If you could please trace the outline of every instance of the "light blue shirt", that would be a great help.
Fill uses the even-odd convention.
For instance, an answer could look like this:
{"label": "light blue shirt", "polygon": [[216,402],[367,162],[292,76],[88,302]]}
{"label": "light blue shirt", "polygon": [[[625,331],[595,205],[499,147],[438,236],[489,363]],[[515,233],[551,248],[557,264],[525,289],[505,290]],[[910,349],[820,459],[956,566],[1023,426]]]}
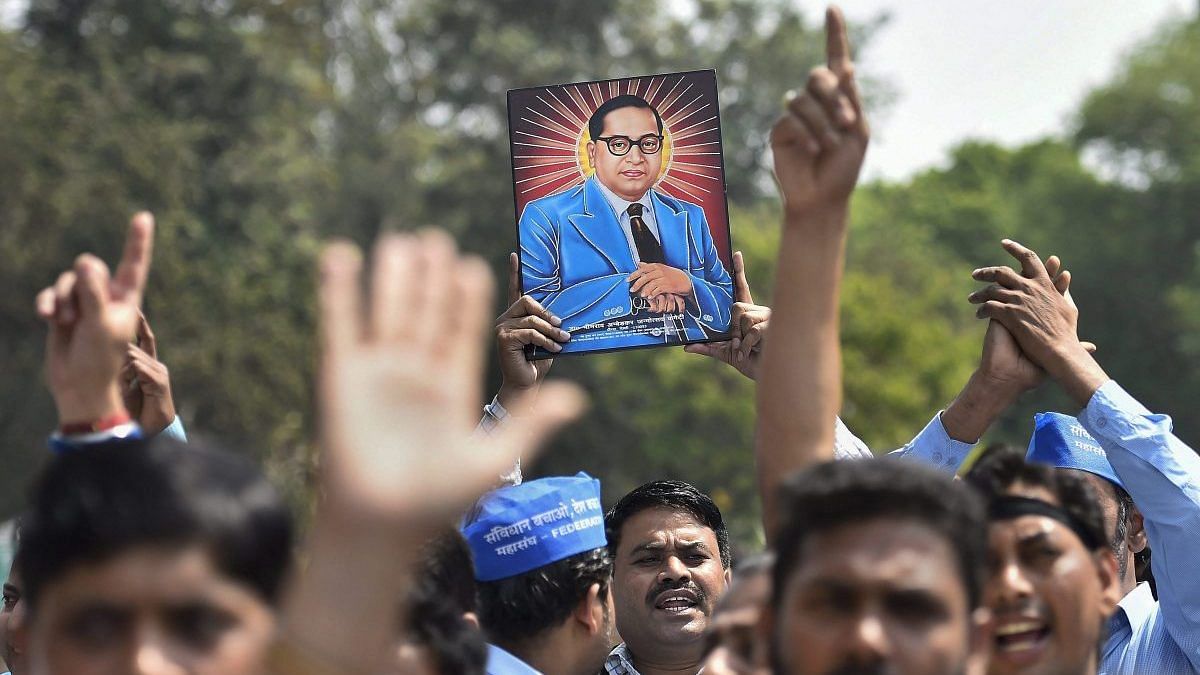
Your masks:
{"label": "light blue shirt", "polygon": [[[950,437],[943,426],[939,411],[930,421],[910,442],[901,448],[887,453],[891,457],[903,458],[919,462],[954,474],[973,448],[973,444],[955,440]],[[841,419],[836,418],[834,457],[839,460],[871,458],[874,454],[865,443],[851,432]]]}
{"label": "light blue shirt", "polygon": [[166,427],[160,434],[184,443],[188,441],[185,429],[180,417],[176,415],[171,424]]}
{"label": "light blue shirt", "polygon": [[908,444],[887,454],[892,457],[898,457],[918,461],[954,475],[965,460],[975,445],[956,440],[949,436],[942,423],[940,411],[931,420]]}
{"label": "light blue shirt", "polygon": [[489,643],[487,647],[488,653],[485,671],[488,675],[542,675],[541,673],[502,648]]}
{"label": "light blue shirt", "polygon": [[627,201],[614,193],[597,178],[596,183],[612,208],[623,231],[635,262],[641,263],[634,237],[632,232],[631,217],[628,212],[628,207],[635,202],[643,206],[642,219],[657,241],[662,242],[655,218],[649,190],[636,202]]}
{"label": "light blue shirt", "polygon": [[1086,430],[1101,444],[1113,468],[1143,516],[1159,598],[1155,602],[1147,584],[1140,585],[1120,602],[1117,610],[1109,621],[1109,636],[1101,651],[1100,675],[1129,675],[1145,673],[1183,675],[1200,673],[1200,537],[1200,456],[1172,434],[1172,422],[1168,416],[1152,413],[1110,379],[1097,391],[1078,418]]}
{"label": "light blue shirt", "polygon": [[[930,421],[909,443],[899,449],[892,451],[887,455],[918,461],[954,474],[973,448],[973,444],[952,439],[942,424],[939,411]],[[849,429],[840,418],[835,417],[835,432],[834,457],[838,460],[870,459],[875,456],[868,446]],[[493,435],[509,415],[496,396],[484,409],[484,413],[475,431],[475,435],[481,438]],[[522,483],[521,461],[518,456],[511,471],[499,477],[505,484],[518,484]]]}

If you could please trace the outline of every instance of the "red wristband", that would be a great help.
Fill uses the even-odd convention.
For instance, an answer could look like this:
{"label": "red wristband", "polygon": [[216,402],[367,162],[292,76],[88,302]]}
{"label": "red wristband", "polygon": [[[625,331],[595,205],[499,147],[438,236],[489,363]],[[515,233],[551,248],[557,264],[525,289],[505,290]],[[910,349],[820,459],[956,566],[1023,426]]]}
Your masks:
{"label": "red wristband", "polygon": [[127,411],[122,411],[102,418],[98,420],[90,422],[63,424],[60,428],[61,435],[65,436],[101,432],[133,421],[130,415]]}

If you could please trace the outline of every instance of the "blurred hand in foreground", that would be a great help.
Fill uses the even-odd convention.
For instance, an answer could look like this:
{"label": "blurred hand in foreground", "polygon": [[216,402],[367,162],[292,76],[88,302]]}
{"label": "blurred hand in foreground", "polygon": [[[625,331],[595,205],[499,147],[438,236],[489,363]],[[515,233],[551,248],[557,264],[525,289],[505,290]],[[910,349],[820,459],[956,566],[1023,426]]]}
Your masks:
{"label": "blurred hand in foreground", "polygon": [[493,285],[487,266],[475,256],[459,256],[452,240],[440,231],[427,231],[415,236],[385,235],[374,248],[369,295],[364,299],[360,290],[362,258],[357,248],[345,242],[328,245],[321,257],[320,304],[323,345],[319,391],[324,449],[325,486],[331,505],[361,515],[406,521],[452,516],[494,483],[495,477],[511,466],[512,456],[530,456],[545,437],[581,412],[584,395],[572,384],[548,383],[537,414],[484,441],[471,436],[477,420],[486,354],[484,343]]}

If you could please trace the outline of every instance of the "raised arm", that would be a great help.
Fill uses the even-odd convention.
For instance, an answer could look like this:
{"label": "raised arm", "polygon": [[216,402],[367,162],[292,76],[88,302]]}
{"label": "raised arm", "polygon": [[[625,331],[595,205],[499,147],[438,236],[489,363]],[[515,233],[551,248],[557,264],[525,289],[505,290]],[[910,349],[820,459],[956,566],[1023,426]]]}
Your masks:
{"label": "raised arm", "polygon": [[778,521],[775,506],[779,483],[793,472],[833,457],[835,419],[841,404],[840,351],[838,341],[838,305],[850,196],[856,183],[870,135],[855,82],[844,18],[833,6],[826,13],[827,65],[811,71],[805,92],[788,97],[787,110],[771,131],[776,176],[784,202],[784,218],[775,289],[771,339],[765,347],[759,388],[756,451],[758,480],[764,509],[764,526],[770,544]]}
{"label": "raised arm", "polygon": [[461,512],[511,465],[511,456],[530,455],[550,432],[578,414],[584,397],[574,385],[547,383],[538,412],[485,439],[472,435],[486,358],[485,339],[492,288],[489,270],[477,257],[459,257],[450,238],[438,231],[415,237],[388,235],[376,245],[368,299],[359,290],[362,263],[358,249],[346,242],[328,245],[321,258],[320,300],[322,351],[318,394],[324,454],[321,459],[323,500],[318,509],[306,556],[311,563],[296,580],[285,604],[283,637],[275,649],[270,672],[281,675],[300,665],[332,672],[381,672],[396,632],[396,602],[405,589],[416,550],[431,533]]}
{"label": "raised arm", "polygon": [[62,429],[113,428],[115,419],[129,420],[119,378],[128,345],[137,333],[141,302],[152,255],[154,220],[150,214],[143,212],[132,217],[121,261],[114,275],[102,260],[90,254],[80,254],[70,270],[62,273],[54,285],[41,291],[36,298],[36,312],[48,325],[45,361],[46,378],[57,408]]}
{"label": "raised arm", "polygon": [[[919,461],[954,473],[974,446],[993,423],[1025,392],[1037,388],[1045,378],[1045,372],[1024,354],[1013,337],[1001,323],[990,321],[986,330],[979,364],[957,396],[906,446],[889,454]],[[1045,263],[1047,274],[1054,282],[1054,288],[1070,301],[1071,272],[1063,269],[1058,256],[1050,256]],[[1094,351],[1094,345],[1083,343],[1085,348]]]}
{"label": "raised arm", "polygon": [[1083,426],[1101,444],[1113,469],[1143,516],[1161,610],[1168,632],[1195,668],[1200,670],[1200,654],[1194,637],[1200,633],[1200,618],[1194,609],[1200,605],[1200,584],[1195,573],[1195,562],[1200,554],[1200,456],[1173,434],[1171,420],[1167,415],[1154,414],[1112,381],[1074,333],[1077,310],[1069,301],[1053,291],[1053,285],[1036,254],[1020,244],[1005,239],[1003,246],[1021,265],[1020,273],[1004,265],[975,270],[974,278],[991,284],[971,296],[980,307],[977,314],[1005,324],[1028,357],[1044,369],[1083,411],[1077,416]]}

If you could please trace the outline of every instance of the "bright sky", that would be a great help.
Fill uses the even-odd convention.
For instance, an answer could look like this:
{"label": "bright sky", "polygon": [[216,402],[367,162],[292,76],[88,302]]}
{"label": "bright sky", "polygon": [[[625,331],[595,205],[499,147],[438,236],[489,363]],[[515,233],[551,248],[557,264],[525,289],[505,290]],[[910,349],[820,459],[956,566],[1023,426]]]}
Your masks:
{"label": "bright sky", "polygon": [[[1128,49],[1146,39],[1163,20],[1194,16],[1198,0],[859,0],[839,0],[850,21],[863,21],[889,10],[892,18],[858,57],[860,68],[893,84],[899,96],[884,117],[873,122],[873,135],[864,176],[898,179],[945,161],[948,149],[966,138],[988,138],[1009,145],[1063,131],[1088,90],[1114,75]],[[804,0],[812,16],[820,17],[824,5]]]}

